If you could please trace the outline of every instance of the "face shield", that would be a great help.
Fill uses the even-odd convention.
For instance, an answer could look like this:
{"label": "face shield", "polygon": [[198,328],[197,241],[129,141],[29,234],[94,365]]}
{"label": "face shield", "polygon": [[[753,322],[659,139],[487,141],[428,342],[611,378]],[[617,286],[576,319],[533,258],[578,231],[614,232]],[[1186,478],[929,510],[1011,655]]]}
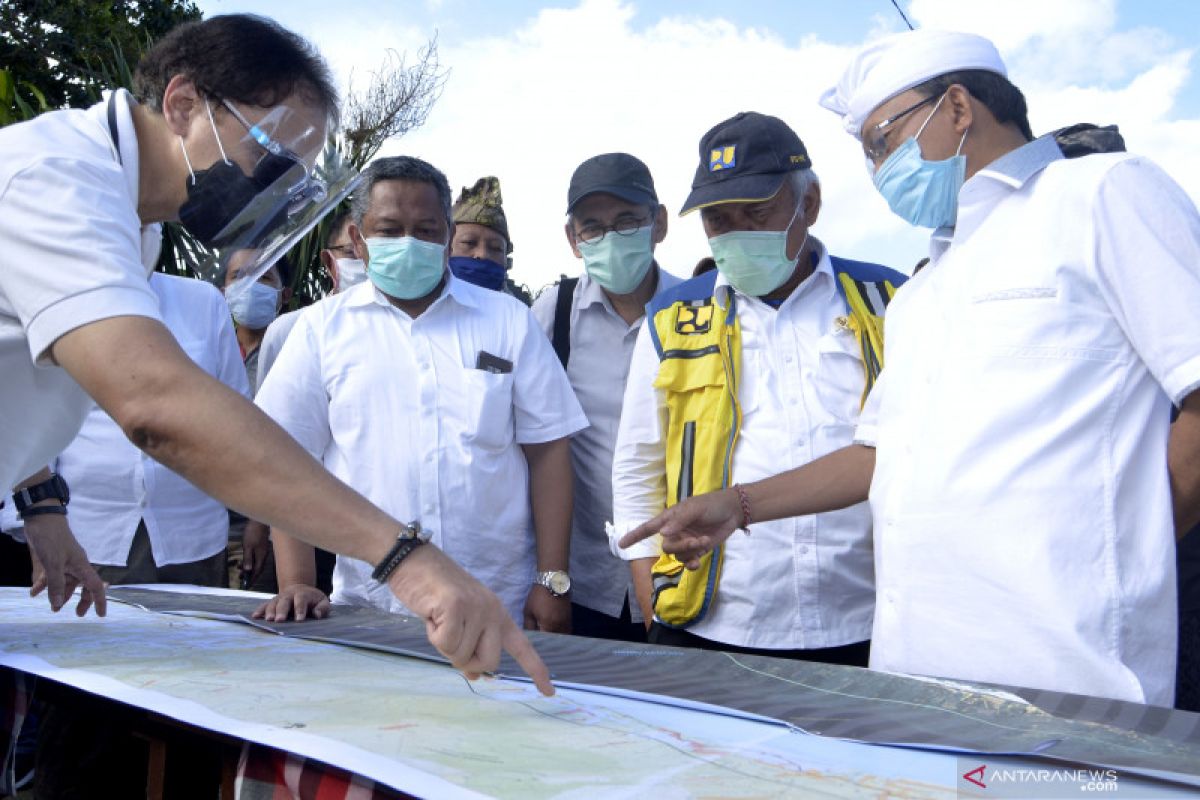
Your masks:
{"label": "face shield", "polygon": [[[243,138],[227,150],[218,137],[223,159],[193,177],[188,200],[180,210],[180,220],[184,227],[209,245],[210,253],[195,269],[200,277],[214,283],[224,278],[236,253],[234,281],[227,284],[226,291],[240,291],[252,283],[353,191],[360,177],[326,141],[324,125],[314,124],[311,116],[287,106],[276,107],[255,124],[230,103],[223,101],[225,107],[247,130]],[[252,158],[254,165],[249,175],[232,156],[237,153],[243,164]]]}

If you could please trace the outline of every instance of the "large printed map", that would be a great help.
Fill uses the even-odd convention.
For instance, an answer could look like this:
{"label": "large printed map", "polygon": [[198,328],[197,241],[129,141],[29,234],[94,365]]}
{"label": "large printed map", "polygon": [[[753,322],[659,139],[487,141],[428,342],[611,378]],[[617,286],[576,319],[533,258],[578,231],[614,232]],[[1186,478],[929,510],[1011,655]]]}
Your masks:
{"label": "large printed map", "polygon": [[0,663],[49,676],[197,724],[325,760],[418,795],[583,798],[653,795],[658,798],[899,797],[953,797],[955,760],[934,754],[884,750],[801,734],[781,725],[572,690],[542,699],[528,683],[503,680],[468,682],[451,668],[426,661],[275,636],[240,625],[151,613],[112,603],[106,619],[50,615],[41,597],[31,601],[23,590],[0,590]]}

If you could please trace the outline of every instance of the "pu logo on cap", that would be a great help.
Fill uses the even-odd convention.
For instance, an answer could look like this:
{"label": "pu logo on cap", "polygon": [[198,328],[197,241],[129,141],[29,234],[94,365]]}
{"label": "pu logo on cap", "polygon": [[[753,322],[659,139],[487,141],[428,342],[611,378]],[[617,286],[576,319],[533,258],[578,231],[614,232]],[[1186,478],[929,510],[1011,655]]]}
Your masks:
{"label": "pu logo on cap", "polygon": [[732,168],[736,166],[736,145],[731,145],[718,148],[713,148],[710,153],[710,161],[709,166],[710,172],[714,172]]}

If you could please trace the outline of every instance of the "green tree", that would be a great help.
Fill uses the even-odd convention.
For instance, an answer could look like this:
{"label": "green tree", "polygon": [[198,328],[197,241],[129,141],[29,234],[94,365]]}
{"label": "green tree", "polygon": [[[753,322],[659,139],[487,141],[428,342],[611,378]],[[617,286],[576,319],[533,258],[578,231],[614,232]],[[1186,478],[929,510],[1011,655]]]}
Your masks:
{"label": "green tree", "polygon": [[0,67],[6,71],[14,85],[38,87],[47,108],[80,107],[90,105],[103,89],[111,88],[110,79],[114,53],[119,53],[134,65],[152,41],[183,22],[200,19],[201,13],[191,0],[3,0],[0,4]]}

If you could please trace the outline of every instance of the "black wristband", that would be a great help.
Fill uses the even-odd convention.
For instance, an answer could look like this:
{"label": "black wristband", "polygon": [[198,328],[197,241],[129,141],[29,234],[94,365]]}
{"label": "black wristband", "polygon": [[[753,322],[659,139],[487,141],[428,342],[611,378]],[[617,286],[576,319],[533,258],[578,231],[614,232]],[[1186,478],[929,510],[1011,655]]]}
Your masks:
{"label": "black wristband", "polygon": [[399,566],[406,557],[419,546],[426,542],[418,537],[398,539],[386,556],[375,568],[372,573],[372,578],[381,583],[385,582],[388,578]]}
{"label": "black wristband", "polygon": [[19,512],[20,519],[25,519],[34,516],[50,514],[67,515],[67,509],[65,505],[50,505],[42,506],[28,507]]}
{"label": "black wristband", "polygon": [[375,567],[372,572],[372,578],[381,583],[385,582],[401,563],[416,547],[429,541],[431,537],[430,533],[423,530],[419,521],[413,521],[403,526],[398,535],[396,541],[385,556]]}

